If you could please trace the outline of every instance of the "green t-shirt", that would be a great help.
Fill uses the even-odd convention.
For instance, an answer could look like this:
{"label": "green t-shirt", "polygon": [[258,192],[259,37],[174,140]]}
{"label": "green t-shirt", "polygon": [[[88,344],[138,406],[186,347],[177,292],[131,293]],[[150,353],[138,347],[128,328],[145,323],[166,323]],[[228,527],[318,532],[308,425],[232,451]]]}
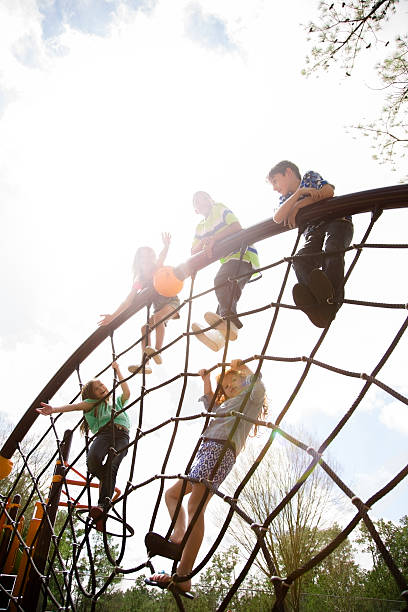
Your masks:
{"label": "green t-shirt", "polygon": [[[111,419],[112,405],[104,401],[98,404],[96,408],[96,417],[95,414],[95,409],[91,407],[91,409],[84,415],[90,429],[93,434],[97,433],[100,429],[109,423]],[[127,428],[130,429],[130,420],[126,410],[115,417],[114,422]],[[116,399],[116,411],[122,410],[126,404],[127,400],[122,404],[122,395]],[[85,401],[91,404],[96,404],[95,400],[87,399]]]}

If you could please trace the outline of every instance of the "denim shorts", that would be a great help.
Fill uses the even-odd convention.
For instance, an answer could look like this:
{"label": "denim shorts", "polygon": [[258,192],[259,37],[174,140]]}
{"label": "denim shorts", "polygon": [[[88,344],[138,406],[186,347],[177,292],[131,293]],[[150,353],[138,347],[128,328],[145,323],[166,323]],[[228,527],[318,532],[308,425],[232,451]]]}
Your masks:
{"label": "denim shorts", "polygon": [[[224,441],[219,441],[203,439],[197,453],[188,476],[199,479],[202,478],[209,480],[213,469],[225,445]],[[218,489],[221,484],[225,479],[231,470],[235,463],[235,454],[232,448],[228,447],[219,466],[215,475],[212,479],[214,488]]]}

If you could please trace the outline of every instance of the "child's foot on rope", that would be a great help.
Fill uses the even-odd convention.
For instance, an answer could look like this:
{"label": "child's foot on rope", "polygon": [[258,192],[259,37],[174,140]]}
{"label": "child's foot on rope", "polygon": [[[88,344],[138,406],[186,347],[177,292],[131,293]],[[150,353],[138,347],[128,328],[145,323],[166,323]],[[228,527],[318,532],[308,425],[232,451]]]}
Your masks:
{"label": "child's foot on rope", "polygon": [[177,594],[183,595],[189,599],[194,599],[194,595],[189,592],[191,588],[191,580],[176,582],[174,580],[171,576],[163,572],[164,573],[160,573],[154,574],[149,579],[145,579],[145,583],[148,585],[155,586],[162,589],[166,589]]}
{"label": "child's foot on rope", "polygon": [[157,555],[165,557],[174,560],[178,561],[181,557],[181,549],[180,544],[173,542],[154,532],[148,532],[145,537],[145,544],[149,555]]}
{"label": "child's foot on rope", "polygon": [[[138,372],[136,373],[142,374],[143,372],[143,364],[139,365],[132,365],[128,367],[128,371],[132,373]],[[152,370],[150,366],[147,362],[144,369],[146,375],[147,374],[151,374]]]}
{"label": "child's foot on rope", "polygon": [[334,291],[333,286],[331,282],[327,276],[322,270],[317,268],[313,270],[310,274],[309,280],[308,287],[318,303],[322,303],[326,304],[328,299],[332,299],[334,296]]}
{"label": "child's foot on rope", "polygon": [[[228,322],[219,315],[215,313],[211,312],[205,312],[204,318],[208,324],[214,327],[218,331],[225,337],[227,337],[228,331]],[[237,339],[238,335],[238,329],[236,325],[230,320],[229,325],[229,340],[233,341]]]}
{"label": "child's foot on rope", "polygon": [[216,352],[220,350],[225,344],[225,338],[216,330],[210,330],[207,332],[203,333],[202,330],[204,328],[201,324],[193,323],[192,326],[192,332],[201,332],[196,334],[196,338],[202,342],[211,349]]}
{"label": "child's foot on rope", "polygon": [[303,311],[309,318],[314,325],[320,328],[325,328],[328,323],[327,318],[323,312],[322,314],[322,305],[317,302],[314,296],[308,288],[299,283],[294,285],[292,292],[294,301],[297,307]]}
{"label": "child's foot on rope", "polygon": [[309,278],[309,289],[319,304],[321,314],[327,326],[334,318],[338,309],[337,305],[334,301],[334,291],[332,283],[324,272],[320,269],[313,269]]}
{"label": "child's foot on rope", "polygon": [[92,506],[89,512],[90,517],[92,518],[95,523],[95,527],[97,531],[103,532],[105,521],[103,514],[104,516],[104,509],[100,506]]}
{"label": "child's foot on rope", "polygon": [[154,349],[154,348],[150,346],[146,346],[144,352],[148,357],[152,356],[152,357],[155,362],[155,363],[159,365],[162,364],[162,358],[160,354],[156,352],[161,349]]}

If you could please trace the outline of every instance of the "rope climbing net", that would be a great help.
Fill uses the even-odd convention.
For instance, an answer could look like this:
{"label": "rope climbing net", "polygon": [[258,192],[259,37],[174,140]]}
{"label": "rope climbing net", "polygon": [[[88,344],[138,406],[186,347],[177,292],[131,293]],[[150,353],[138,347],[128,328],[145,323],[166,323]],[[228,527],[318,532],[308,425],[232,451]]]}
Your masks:
{"label": "rope climbing net", "polygon": [[[200,482],[222,502],[224,510],[222,525],[188,578],[194,577],[206,566],[219,547],[234,517],[238,516],[253,536],[253,546],[238,576],[219,604],[218,611],[226,610],[259,554],[263,555],[274,590],[273,611],[282,610],[291,585],[327,557],[363,522],[395,580],[408,609],[408,583],[383,543],[368,511],[407,477],[408,465],[403,466],[367,500],[342,479],[327,457],[327,451],[348,425],[371,389],[377,389],[402,404],[408,404],[400,385],[386,384],[380,375],[395,353],[408,327],[407,304],[346,298],[335,323],[319,331],[285,298],[291,267],[300,237],[299,231],[290,255],[264,266],[256,295],[268,296],[268,301],[238,315],[245,323],[262,318],[262,323],[243,346],[251,348],[241,359],[251,364],[257,378],[261,373],[276,416],[270,421],[251,421],[265,431],[256,459],[231,496],[213,488],[211,480],[198,480],[187,476],[199,446],[199,434],[213,416],[206,411],[191,411],[192,399],[198,387],[196,361],[200,358],[208,370],[221,369],[221,380],[230,360],[231,344],[227,336],[220,361],[207,366],[214,356],[195,341],[191,326],[194,308],[214,293],[214,288],[196,293],[196,272],[209,264],[203,253],[180,266],[180,272],[191,278],[187,296],[179,308],[183,331],[166,342],[161,354],[175,369],[171,376],[150,387],[142,364],[140,371],[126,377],[138,391],[124,409],[134,416],[127,458],[119,470],[123,491],[115,490],[104,531],[98,535],[88,514],[96,483],[86,471],[86,456],[93,435],[80,438],[78,417],[70,430],[63,431],[66,414],[36,421],[39,402],[50,402],[56,393],[71,394],[72,402],[78,401],[84,375],[99,363],[104,362],[96,378],[109,372],[112,361],[124,359],[140,346],[142,338],[128,346],[122,339],[135,331],[125,322],[150,303],[150,289],[141,292],[130,309],[121,315],[107,328],[99,328],[60,369],[35,400],[8,439],[1,452],[3,478],[8,486],[1,488],[0,597],[14,610],[28,611],[37,600],[43,609],[78,610],[75,593],[88,599],[93,611],[99,599],[118,578],[155,570],[155,558],[147,553],[143,540],[145,534],[167,521],[169,537],[181,505],[180,499],[171,525],[162,513],[164,491],[167,483],[179,478],[185,482]],[[267,534],[273,522],[295,498],[315,470],[322,470],[333,482],[352,509],[351,519],[331,542],[286,576],[280,576],[267,545]],[[370,355],[373,364],[369,372],[354,371],[317,358],[317,354],[346,310],[355,307],[368,312],[394,313],[381,332],[385,342],[380,355]],[[335,198],[327,210],[311,206],[302,210],[301,221],[326,216],[370,212],[370,218],[358,242],[347,249],[348,264],[345,280],[347,284],[365,253],[373,251],[398,252],[400,271],[408,244],[374,243],[369,241],[375,226],[383,220],[382,210],[406,207],[408,190],[406,185]],[[346,398],[341,417],[315,448],[294,435],[286,418],[295,404],[302,401],[302,390],[313,373],[314,379],[324,372],[339,376],[343,382],[353,379],[357,382]],[[239,496],[279,437],[307,457],[304,473],[288,489],[273,509],[259,521],[243,509]],[[274,338],[280,334],[279,323],[284,318],[286,332],[289,320],[302,316],[303,325],[312,327],[306,339],[310,344],[307,355],[279,355],[274,352]],[[214,251],[214,259],[235,249],[283,232],[281,228],[269,220],[223,241]],[[273,388],[277,385],[274,367],[290,368],[297,363],[296,378],[278,376],[287,397],[278,407],[275,402]],[[96,575],[96,556],[102,552],[111,568],[107,576]],[[275,301],[269,301],[272,290],[269,274],[272,270],[281,278]],[[205,502],[204,496],[183,538],[183,547]],[[240,410],[234,413],[237,423],[248,418],[244,413],[245,398]],[[25,444],[26,435],[32,426],[36,437],[29,447]],[[111,387],[114,405],[119,383],[115,373]],[[178,610],[185,609],[176,589],[173,593]],[[351,344],[359,339],[344,338],[344,332],[336,341]],[[43,480],[52,473],[50,490],[45,491]],[[12,456],[19,469],[8,476]],[[60,521],[55,521],[60,506],[67,508]],[[28,529],[23,520],[35,507]],[[184,359],[182,372],[179,367],[180,359]],[[172,574],[178,564],[174,560]]]}

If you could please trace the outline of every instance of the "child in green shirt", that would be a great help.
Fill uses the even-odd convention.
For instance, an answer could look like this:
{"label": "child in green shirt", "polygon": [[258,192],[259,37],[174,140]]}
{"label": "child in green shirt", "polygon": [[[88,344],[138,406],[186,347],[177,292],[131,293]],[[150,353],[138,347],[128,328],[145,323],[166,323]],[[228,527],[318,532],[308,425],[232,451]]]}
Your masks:
{"label": "child in green shirt", "polygon": [[[44,415],[83,410],[86,425],[94,436],[87,457],[87,464],[89,472],[95,475],[100,481],[98,505],[90,508],[90,515],[96,521],[96,530],[103,531],[104,521],[114,491],[118,469],[128,450],[130,421],[127,412],[121,412],[126,404],[130,396],[130,391],[128,385],[124,380],[117,362],[113,362],[112,367],[116,372],[122,391],[122,395],[116,398],[115,411],[121,413],[114,416],[112,428],[112,418],[113,406],[108,400],[110,393],[106,386],[99,380],[95,379],[89,381],[81,388],[82,402],[57,407],[41,402],[41,407],[36,409],[40,414]],[[113,446],[117,452],[112,459],[108,456],[109,449]]]}

